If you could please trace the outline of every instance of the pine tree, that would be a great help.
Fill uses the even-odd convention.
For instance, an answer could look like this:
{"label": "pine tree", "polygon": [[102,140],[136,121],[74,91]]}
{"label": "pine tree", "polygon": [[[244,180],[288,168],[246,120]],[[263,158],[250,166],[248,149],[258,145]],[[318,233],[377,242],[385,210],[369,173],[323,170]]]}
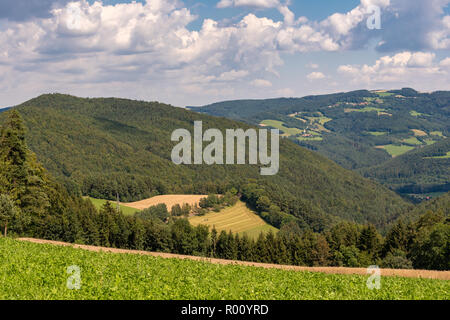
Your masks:
{"label": "pine tree", "polygon": [[15,207],[13,202],[8,195],[2,194],[0,196],[0,223],[3,228],[4,232],[3,232],[5,237],[7,236],[8,224],[13,218],[18,210]]}

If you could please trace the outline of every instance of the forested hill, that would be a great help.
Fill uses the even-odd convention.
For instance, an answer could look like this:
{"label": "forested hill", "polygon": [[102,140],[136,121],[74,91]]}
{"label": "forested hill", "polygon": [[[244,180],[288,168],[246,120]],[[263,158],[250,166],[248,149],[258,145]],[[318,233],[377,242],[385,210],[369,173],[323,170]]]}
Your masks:
{"label": "forested hill", "polygon": [[[250,202],[273,218],[272,223],[280,225],[286,220],[294,219],[302,226],[309,226],[316,230],[320,230],[339,220],[349,220],[361,223],[370,222],[381,228],[394,220],[405,203],[399,196],[387,189],[339,166],[319,155],[282,138],[280,148],[280,172],[274,176],[260,176],[258,166],[190,165],[175,166],[171,160],[171,150],[176,143],[170,140],[173,130],[180,128],[192,129],[194,120],[202,120],[204,128],[217,128],[223,131],[228,128],[248,128],[248,125],[230,120],[212,117],[154,102],[146,102],[118,99],[83,99],[65,95],[55,94],[41,96],[16,107],[22,116],[27,128],[27,140],[31,148],[46,168],[73,193],[80,192],[86,195],[112,199],[119,193],[122,201],[137,200],[158,194],[179,193],[221,193],[232,187],[241,190],[245,189]],[[0,114],[0,123],[4,118],[4,114]]]}
{"label": "forested hill", "polygon": [[362,174],[367,177],[372,178],[385,183],[390,187],[406,194],[424,194],[440,192],[447,192],[450,188],[450,138],[447,138],[434,144],[413,150],[390,160],[381,165],[361,170]]}
{"label": "forested hill", "polygon": [[[300,98],[228,101],[190,109],[197,112],[240,120],[256,125],[279,128],[291,140],[300,145],[316,151],[346,168],[355,170],[379,166],[386,168],[401,161],[389,161],[413,150],[423,148],[443,140],[450,135],[450,91],[439,91],[431,93],[422,93],[406,88],[401,90],[377,91],[362,90],[353,92],[314,96]],[[432,184],[445,180],[449,183],[448,167],[444,161],[426,161],[422,164],[408,163],[404,162],[418,160],[412,155],[402,158],[407,174],[407,179],[393,179],[388,173],[385,181],[382,174],[375,175],[379,181],[389,186],[394,185],[400,192],[410,184],[415,184],[425,190]],[[421,167],[418,175],[411,175],[410,167]],[[395,166],[388,171],[399,170]],[[442,175],[446,170],[448,174]]]}

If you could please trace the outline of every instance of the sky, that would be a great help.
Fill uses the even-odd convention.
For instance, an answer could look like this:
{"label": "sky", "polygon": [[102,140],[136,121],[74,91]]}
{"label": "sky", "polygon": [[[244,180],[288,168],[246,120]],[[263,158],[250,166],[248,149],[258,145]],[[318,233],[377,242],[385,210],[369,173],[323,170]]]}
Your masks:
{"label": "sky", "polygon": [[424,92],[450,89],[450,0],[179,0],[147,0],[137,1],[115,0],[94,1],[40,0],[0,0],[0,107],[13,106],[44,93],[65,93],[83,97],[118,97],[163,102],[182,107],[202,105],[225,100],[291,97],[364,89],[395,89],[411,87]]}

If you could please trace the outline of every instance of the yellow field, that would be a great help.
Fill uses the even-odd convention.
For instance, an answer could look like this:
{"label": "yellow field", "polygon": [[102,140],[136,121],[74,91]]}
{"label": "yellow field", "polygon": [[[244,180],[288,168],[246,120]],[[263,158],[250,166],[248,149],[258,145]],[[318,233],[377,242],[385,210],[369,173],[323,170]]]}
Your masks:
{"label": "yellow field", "polygon": [[192,206],[199,203],[200,199],[208,197],[205,195],[160,195],[162,196],[157,196],[139,201],[130,203],[121,203],[122,205],[140,210],[142,210],[160,204],[166,204],[168,210],[171,210],[174,205],[178,204],[181,206],[186,203]]}
{"label": "yellow field", "polygon": [[247,233],[249,237],[255,238],[262,232],[268,232],[272,230],[275,233],[279,230],[269,225],[261,218],[258,215],[248,208],[244,202],[239,201],[235,206],[226,208],[219,212],[209,213],[204,216],[197,216],[189,218],[190,223],[195,226],[201,224],[210,226],[211,228],[214,226],[218,232],[223,230],[241,234]]}
{"label": "yellow field", "polygon": [[421,130],[415,129],[411,129],[412,132],[413,130],[414,135],[417,136],[421,137],[426,136],[427,136],[427,133]]}

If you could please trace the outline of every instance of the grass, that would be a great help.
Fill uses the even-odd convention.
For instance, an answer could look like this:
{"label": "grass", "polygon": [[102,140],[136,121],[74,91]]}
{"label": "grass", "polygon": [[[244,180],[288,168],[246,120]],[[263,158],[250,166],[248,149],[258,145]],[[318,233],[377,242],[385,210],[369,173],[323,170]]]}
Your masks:
{"label": "grass", "polygon": [[289,136],[298,134],[303,132],[303,131],[297,128],[289,128],[284,126],[284,122],[276,120],[265,120],[261,122],[261,124],[272,127],[278,129],[282,131]]}
{"label": "grass", "polygon": [[363,107],[365,108],[358,109],[348,108],[344,109],[345,114],[346,113],[355,112],[377,112],[379,116],[380,115],[389,115],[391,114],[387,113],[385,109],[373,107]]}
{"label": "grass", "polygon": [[[140,210],[122,205],[120,205],[120,208],[124,215],[132,215],[140,211]],[[89,198],[96,208],[99,209],[109,200],[98,199],[87,197],[88,198]],[[115,208],[116,206],[116,202],[114,201],[110,201]]]}
{"label": "grass", "polygon": [[376,92],[374,93],[381,97],[388,97],[394,95],[394,93],[386,92]]}
{"label": "grass", "polygon": [[429,115],[422,113],[420,113],[416,111],[412,110],[411,112],[410,110],[410,115],[414,117],[425,116],[429,116]]}
{"label": "grass", "polygon": [[409,151],[414,149],[415,148],[411,146],[401,145],[400,146],[391,144],[389,145],[379,146],[387,152],[393,157],[395,157],[403,154]]}
{"label": "grass", "polygon": [[422,142],[420,141],[415,137],[410,137],[406,139],[403,139],[402,142],[409,145],[422,145]]}
{"label": "grass", "polygon": [[300,137],[295,138],[300,141],[321,141],[324,139],[321,137],[304,137],[300,136]]}
{"label": "grass", "polygon": [[[266,299],[271,300],[284,299],[288,300],[301,299],[437,299],[448,300],[450,296],[450,281],[393,277],[381,277],[381,289],[369,290],[366,285],[369,276],[347,275],[338,275],[270,269],[233,265],[216,265],[205,262],[188,260],[159,258],[147,256],[86,251],[74,248],[30,243],[0,238],[0,299],[5,300],[80,300],[119,300],[195,300],[220,299],[241,300],[246,299],[253,300]],[[80,290],[69,290],[67,284],[70,276],[67,272],[67,268],[74,265],[80,268]]]}
{"label": "grass", "polygon": [[440,131],[434,131],[429,133],[431,134],[429,135],[441,136],[439,137],[444,137],[442,132]]}
{"label": "grass", "polygon": [[375,136],[382,136],[387,134],[389,132],[381,132],[373,131],[369,131],[365,133]]}
{"label": "grass", "polygon": [[238,201],[234,206],[226,208],[218,212],[209,213],[203,216],[197,216],[189,218],[190,223],[195,226],[201,224],[207,225],[211,227],[215,226],[216,230],[219,232],[223,230],[241,234],[245,233],[249,236],[253,237],[257,237],[260,232],[267,232],[272,231],[275,233],[279,230],[269,225],[260,217],[254,212],[248,208],[244,202]]}
{"label": "grass", "polygon": [[320,124],[321,125],[323,125],[333,120],[334,119],[323,116],[320,116],[316,117],[306,117],[310,122],[312,124],[316,122]]}

